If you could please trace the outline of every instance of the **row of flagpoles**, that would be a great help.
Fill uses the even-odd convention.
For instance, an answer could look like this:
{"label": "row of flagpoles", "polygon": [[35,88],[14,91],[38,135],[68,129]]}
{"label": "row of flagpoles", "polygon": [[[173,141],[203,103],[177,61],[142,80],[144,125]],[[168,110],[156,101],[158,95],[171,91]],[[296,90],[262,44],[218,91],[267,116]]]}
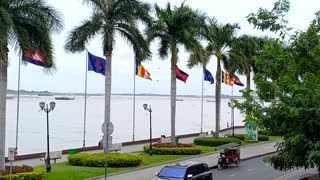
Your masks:
{"label": "row of flagpoles", "polygon": [[[87,51],[86,54],[86,64],[85,87],[85,94],[84,96],[85,100],[84,107],[83,140],[83,147],[87,146],[86,145],[86,122],[87,100],[87,77],[88,71],[93,71],[97,73],[101,74],[105,76],[106,72],[105,67],[106,61],[104,58],[96,56]],[[134,74],[133,102],[133,129],[132,140],[135,141],[135,84],[135,80],[136,76],[149,80],[152,80],[151,75],[142,65],[139,60],[135,58],[134,61],[134,65],[135,69]],[[52,66],[45,61],[44,55],[39,50],[35,50],[31,52],[29,51],[25,51],[23,56],[24,60],[35,65],[49,68]],[[203,129],[203,85],[204,81],[208,81],[212,84],[214,84],[214,79],[211,73],[206,68],[203,73],[202,80],[202,89],[201,112],[201,128],[200,132],[202,133]],[[235,84],[240,86],[244,86],[236,75],[230,75],[227,73],[222,71],[222,83],[232,86]],[[18,82],[17,112],[16,137],[16,150],[18,147],[18,132],[19,114],[20,78],[20,71],[21,61],[19,58]],[[186,83],[189,75],[185,72],[181,70],[176,65],[176,78]],[[233,87],[232,89],[232,99],[233,97]]]}

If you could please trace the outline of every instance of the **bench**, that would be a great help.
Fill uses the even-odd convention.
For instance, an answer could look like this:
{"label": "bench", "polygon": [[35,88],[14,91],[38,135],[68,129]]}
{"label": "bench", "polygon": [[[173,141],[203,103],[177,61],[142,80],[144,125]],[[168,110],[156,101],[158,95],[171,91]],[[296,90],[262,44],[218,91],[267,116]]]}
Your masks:
{"label": "bench", "polygon": [[200,133],[199,136],[200,137],[205,137],[209,134],[206,132],[202,132],[204,133]]}
{"label": "bench", "polygon": [[166,138],[161,137],[160,142],[161,143],[171,143],[171,138],[169,137],[164,137]]}
{"label": "bench", "polygon": [[115,143],[117,144],[112,144],[112,146],[109,150],[110,152],[114,151],[115,152],[120,151],[122,148],[122,143]]}
{"label": "bench", "polygon": [[[54,164],[56,164],[56,161],[57,159],[61,159],[62,155],[62,151],[54,151],[49,153],[50,157],[50,160],[54,160]],[[44,158],[39,159],[46,162],[44,163],[47,164],[47,156],[48,158],[47,154],[47,152],[44,157]]]}

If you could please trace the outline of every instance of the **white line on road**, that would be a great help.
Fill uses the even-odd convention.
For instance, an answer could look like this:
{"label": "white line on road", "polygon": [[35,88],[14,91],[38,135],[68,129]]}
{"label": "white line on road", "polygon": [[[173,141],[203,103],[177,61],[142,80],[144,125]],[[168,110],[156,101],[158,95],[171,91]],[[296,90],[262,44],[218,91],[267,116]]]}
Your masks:
{"label": "white line on road", "polygon": [[253,171],[255,169],[248,169],[248,171]]}
{"label": "white line on road", "polygon": [[288,178],[292,177],[301,173],[305,170],[303,169],[299,169],[301,170],[294,171],[279,177],[278,177],[273,180],[284,180]]}

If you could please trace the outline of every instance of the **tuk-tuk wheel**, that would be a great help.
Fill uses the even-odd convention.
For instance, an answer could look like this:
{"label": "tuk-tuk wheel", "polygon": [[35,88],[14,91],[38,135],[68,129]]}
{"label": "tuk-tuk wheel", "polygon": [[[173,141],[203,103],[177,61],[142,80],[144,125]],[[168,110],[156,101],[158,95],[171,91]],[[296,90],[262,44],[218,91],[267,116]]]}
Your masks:
{"label": "tuk-tuk wheel", "polygon": [[240,164],[240,162],[239,158],[235,163],[238,168]]}

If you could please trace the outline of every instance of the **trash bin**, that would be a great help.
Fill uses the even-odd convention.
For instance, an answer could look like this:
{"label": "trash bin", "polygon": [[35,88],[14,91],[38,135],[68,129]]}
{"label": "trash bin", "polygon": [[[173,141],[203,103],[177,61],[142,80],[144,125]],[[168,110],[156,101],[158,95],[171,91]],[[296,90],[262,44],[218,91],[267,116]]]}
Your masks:
{"label": "trash bin", "polygon": [[79,152],[79,149],[69,149],[68,152],[69,155],[76,154],[80,153]]}
{"label": "trash bin", "polygon": [[179,143],[179,138],[181,137],[177,136],[175,138],[175,143]]}

